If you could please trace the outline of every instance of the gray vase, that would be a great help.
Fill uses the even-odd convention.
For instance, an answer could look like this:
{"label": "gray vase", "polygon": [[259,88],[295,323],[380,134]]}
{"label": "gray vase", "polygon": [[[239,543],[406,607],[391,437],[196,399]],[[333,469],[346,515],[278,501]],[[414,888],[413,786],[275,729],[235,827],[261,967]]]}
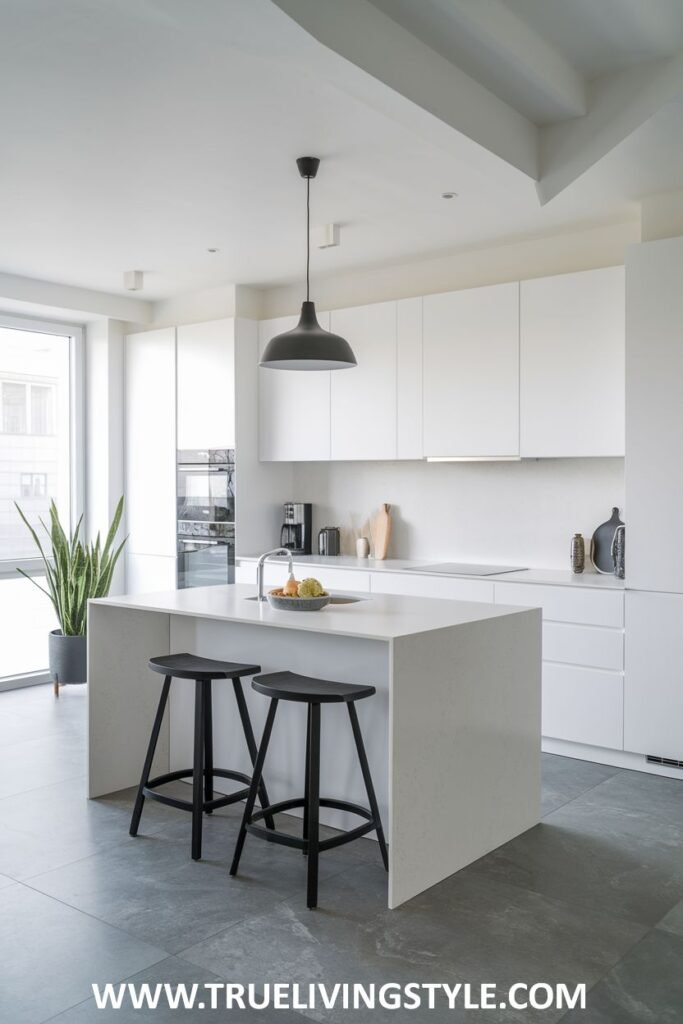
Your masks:
{"label": "gray vase", "polygon": [[67,636],[62,634],[61,630],[52,630],[49,635],[49,669],[53,680],[61,684],[85,683],[87,679],[87,636]]}

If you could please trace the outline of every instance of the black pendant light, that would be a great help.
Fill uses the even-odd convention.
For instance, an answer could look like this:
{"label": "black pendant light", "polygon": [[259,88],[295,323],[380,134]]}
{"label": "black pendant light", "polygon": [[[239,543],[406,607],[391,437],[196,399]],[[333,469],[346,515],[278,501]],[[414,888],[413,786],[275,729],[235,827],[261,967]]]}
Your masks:
{"label": "black pendant light", "polygon": [[301,157],[296,160],[300,175],[307,181],[307,248],[306,271],[306,299],[302,304],[300,320],[295,328],[274,337],[268,342],[260,362],[260,366],[282,370],[332,370],[350,368],[356,365],[356,359],[348,342],[340,336],[323,329],[317,321],[314,302],[310,301],[309,288],[310,264],[310,180],[316,177],[320,161],[314,157]]}

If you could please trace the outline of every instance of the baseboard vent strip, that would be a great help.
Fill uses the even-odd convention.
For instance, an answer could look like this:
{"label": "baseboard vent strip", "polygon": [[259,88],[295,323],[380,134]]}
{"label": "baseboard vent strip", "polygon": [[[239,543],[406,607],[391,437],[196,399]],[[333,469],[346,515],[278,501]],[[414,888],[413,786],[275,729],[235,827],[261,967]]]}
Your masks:
{"label": "baseboard vent strip", "polygon": [[683,770],[683,760],[679,760],[653,755],[646,755],[646,763],[654,764],[669,768],[675,768]]}

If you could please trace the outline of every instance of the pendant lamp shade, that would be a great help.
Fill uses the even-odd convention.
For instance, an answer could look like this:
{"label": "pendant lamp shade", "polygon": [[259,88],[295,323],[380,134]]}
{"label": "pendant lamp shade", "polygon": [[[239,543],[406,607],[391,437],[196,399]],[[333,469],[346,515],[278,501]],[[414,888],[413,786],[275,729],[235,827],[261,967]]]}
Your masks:
{"label": "pendant lamp shade", "polygon": [[301,315],[298,325],[291,330],[275,336],[268,343],[263,354],[260,365],[276,369],[301,370],[328,370],[349,368],[356,365],[356,360],[350,345],[343,337],[323,329],[317,321],[314,302],[305,300],[302,304]]}
{"label": "pendant lamp shade", "polygon": [[280,370],[333,370],[349,368],[357,365],[351,346],[343,337],[322,329],[317,320],[314,302],[310,300],[309,287],[310,245],[310,179],[315,177],[319,163],[318,158],[304,157],[297,160],[298,172],[307,180],[307,253],[306,276],[306,299],[302,304],[300,319],[296,327],[272,338],[266,346],[260,362],[260,366]]}

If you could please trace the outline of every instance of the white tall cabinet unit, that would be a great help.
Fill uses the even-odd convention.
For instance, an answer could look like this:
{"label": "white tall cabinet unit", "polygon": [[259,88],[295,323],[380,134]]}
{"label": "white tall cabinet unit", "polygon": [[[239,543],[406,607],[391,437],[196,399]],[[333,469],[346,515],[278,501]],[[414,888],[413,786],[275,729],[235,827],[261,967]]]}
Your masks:
{"label": "white tall cabinet unit", "polygon": [[197,324],[178,326],[177,331],[177,449],[218,449],[235,447],[235,426],[234,319],[226,318]]}
{"label": "white tall cabinet unit", "polygon": [[624,341],[625,299],[624,267],[612,267],[520,282],[520,453],[522,457],[624,456]]}
{"label": "white tall cabinet unit", "polygon": [[125,489],[128,541],[126,547],[126,587],[128,591],[172,589],[176,584],[176,341],[174,327],[128,335],[125,341]]}
{"label": "white tall cabinet unit", "polygon": [[683,761],[683,546],[680,542],[683,470],[683,237],[635,245],[627,255],[626,390],[626,487],[627,565],[626,638],[625,747],[636,752]]}
{"label": "white tall cabinet unit", "polygon": [[424,401],[424,454],[429,457],[519,457],[519,284],[515,282],[423,297]]}

